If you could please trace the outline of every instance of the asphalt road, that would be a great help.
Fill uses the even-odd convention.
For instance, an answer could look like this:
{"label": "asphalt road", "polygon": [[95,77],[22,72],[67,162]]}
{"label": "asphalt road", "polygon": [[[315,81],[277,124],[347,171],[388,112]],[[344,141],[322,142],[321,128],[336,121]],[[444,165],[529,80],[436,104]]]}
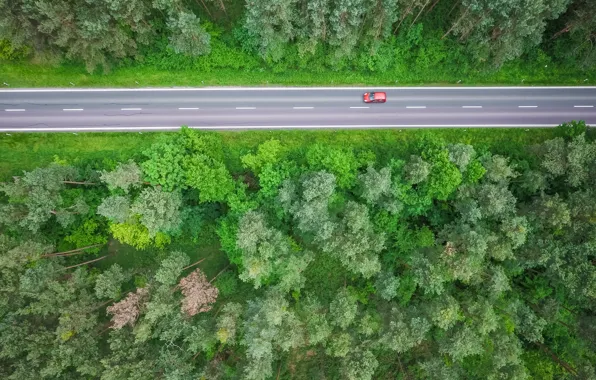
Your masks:
{"label": "asphalt road", "polygon": [[[135,130],[162,130],[175,129],[182,125],[206,129],[330,128],[451,127],[541,127],[554,126],[570,120],[583,120],[596,126],[596,87],[467,87],[451,88],[417,87],[413,88],[203,88],[131,89],[41,89],[0,90],[0,132]],[[376,90],[387,92],[387,102],[383,104],[363,104],[362,97],[363,92]]]}

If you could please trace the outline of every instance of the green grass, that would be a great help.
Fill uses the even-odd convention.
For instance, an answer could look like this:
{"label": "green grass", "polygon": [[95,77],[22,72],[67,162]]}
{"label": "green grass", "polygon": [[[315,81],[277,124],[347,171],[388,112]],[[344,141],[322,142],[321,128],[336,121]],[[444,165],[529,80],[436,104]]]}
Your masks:
{"label": "green grass", "polygon": [[[149,133],[41,133],[0,135],[0,180],[4,180],[12,175],[57,161],[73,164],[95,161],[110,163],[121,161],[140,155],[142,151],[150,146],[162,133]],[[357,149],[371,149],[382,160],[392,155],[399,155],[407,152],[412,142],[422,134],[428,133],[429,129],[369,129],[367,130],[326,130],[322,131],[302,130],[288,130],[236,132],[220,132],[224,139],[229,167],[234,171],[240,171],[240,157],[258,146],[262,142],[272,138],[278,139],[290,150],[299,150],[316,143],[342,147],[351,146]],[[497,153],[519,154],[523,146],[540,142],[553,137],[554,129],[504,129],[469,129],[433,129],[432,133],[441,136],[448,142],[460,142],[471,143],[478,148],[487,148]]]}
{"label": "green grass", "polygon": [[157,86],[255,86],[278,85],[291,86],[388,85],[453,85],[461,81],[460,85],[492,85],[496,84],[519,85],[546,85],[550,84],[571,85],[592,84],[596,83],[596,71],[585,72],[564,67],[538,68],[521,65],[507,66],[497,72],[485,73],[479,72],[455,76],[447,71],[439,70],[430,70],[422,74],[413,75],[407,71],[401,74],[386,72],[335,71],[329,70],[317,72],[295,69],[289,69],[282,72],[275,72],[265,66],[253,69],[242,69],[222,68],[205,71],[197,70],[162,70],[148,66],[127,67],[115,69],[108,74],[89,74],[83,66],[60,66],[56,67],[26,63],[4,62],[0,61],[0,82],[7,82],[11,88],[30,87],[71,87],[71,82],[77,87],[127,87],[131,88]]}

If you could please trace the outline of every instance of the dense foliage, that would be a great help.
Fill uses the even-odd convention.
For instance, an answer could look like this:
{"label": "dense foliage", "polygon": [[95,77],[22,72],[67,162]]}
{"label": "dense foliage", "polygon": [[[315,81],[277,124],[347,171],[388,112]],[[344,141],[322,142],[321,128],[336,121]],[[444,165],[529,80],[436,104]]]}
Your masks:
{"label": "dense foliage", "polygon": [[422,136],[406,154],[382,154],[349,146],[334,148],[316,144],[290,150],[282,141],[271,139],[232,162],[219,134],[188,130],[166,135],[133,160],[121,162],[94,160],[73,167],[61,162],[28,171],[0,185],[0,377],[8,379],[74,378],[129,379],[232,379],[236,378],[361,379],[397,378],[410,379],[596,379],[596,206],[596,143],[582,122],[559,126],[556,138],[500,155],[462,142],[447,144],[431,132]]}
{"label": "dense foliage", "polygon": [[89,72],[100,66],[104,69],[116,66],[150,66],[168,70],[181,69],[205,72],[218,69],[255,70],[267,67],[279,72],[299,68],[311,72],[330,70],[355,70],[374,73],[391,73],[394,78],[410,80],[433,70],[463,76],[493,70],[508,62],[524,62],[539,68],[548,68],[549,64],[588,69],[594,67],[596,44],[592,0],[373,0],[204,0],[194,2],[182,0],[75,1],[69,0],[1,0],[0,5],[0,59],[16,59],[31,56],[46,62],[64,58],[71,62],[84,62]]}

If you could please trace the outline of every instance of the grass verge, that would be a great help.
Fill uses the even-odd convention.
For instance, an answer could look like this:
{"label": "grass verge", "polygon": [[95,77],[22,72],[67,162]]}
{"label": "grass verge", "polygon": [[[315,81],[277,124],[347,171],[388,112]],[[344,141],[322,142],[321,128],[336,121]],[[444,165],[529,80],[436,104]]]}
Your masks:
{"label": "grass verge", "polygon": [[588,72],[555,66],[545,68],[508,66],[496,72],[484,73],[478,72],[456,77],[448,72],[439,70],[430,70],[422,74],[382,72],[338,71],[327,70],[320,72],[301,70],[288,70],[277,72],[264,68],[245,70],[224,68],[210,71],[190,70],[168,71],[146,66],[117,68],[108,74],[90,74],[81,66],[57,66],[37,65],[24,62],[0,62],[0,83],[8,83],[11,88],[36,87],[69,87],[73,84],[77,87],[125,87],[130,88],[143,87],[198,86],[252,86],[275,85],[293,86],[386,85],[396,86],[419,85],[493,85],[497,84],[514,85],[579,85],[594,84],[596,80],[596,70]]}
{"label": "grass verge", "polygon": [[[12,175],[57,161],[78,164],[95,161],[124,161],[139,155],[162,135],[167,132],[146,132],[140,133],[41,133],[0,135],[0,179],[4,180]],[[290,130],[231,132],[221,132],[225,144],[228,164],[232,171],[240,171],[240,157],[255,148],[261,143],[272,138],[280,140],[284,146],[290,150],[304,149],[314,143],[343,147],[349,146],[358,149],[371,149],[381,159],[406,153],[411,145],[421,134],[428,133],[428,129],[365,129],[361,130],[326,130],[322,131],[304,130]],[[540,128],[525,129],[519,128],[469,129],[433,129],[432,133],[440,136],[448,142],[457,142],[470,143],[480,149],[484,148],[489,149],[495,153],[522,154],[524,146],[546,140],[554,136],[554,129]]]}

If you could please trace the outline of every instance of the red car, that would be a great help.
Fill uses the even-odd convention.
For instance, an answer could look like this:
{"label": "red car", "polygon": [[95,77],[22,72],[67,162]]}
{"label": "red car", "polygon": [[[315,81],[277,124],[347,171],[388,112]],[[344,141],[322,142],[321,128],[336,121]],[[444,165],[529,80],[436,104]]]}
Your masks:
{"label": "red car", "polygon": [[384,92],[371,92],[369,93],[364,93],[363,98],[364,102],[367,103],[385,103],[386,101],[386,93]]}

